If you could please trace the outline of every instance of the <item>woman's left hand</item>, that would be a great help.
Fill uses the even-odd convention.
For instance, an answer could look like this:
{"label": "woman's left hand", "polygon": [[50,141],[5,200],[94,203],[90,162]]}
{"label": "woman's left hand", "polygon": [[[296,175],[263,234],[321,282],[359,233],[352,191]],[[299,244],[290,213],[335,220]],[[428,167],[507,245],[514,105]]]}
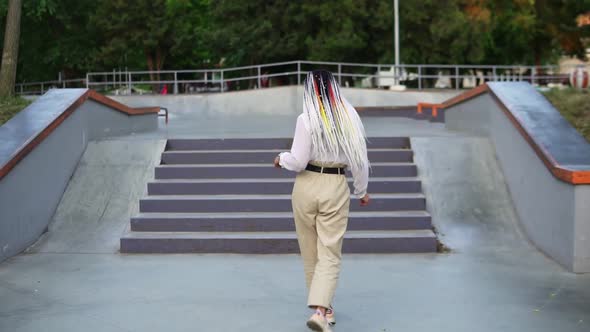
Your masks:
{"label": "woman's left hand", "polygon": [[280,163],[280,158],[278,155],[274,160],[274,167],[279,168],[281,168]]}

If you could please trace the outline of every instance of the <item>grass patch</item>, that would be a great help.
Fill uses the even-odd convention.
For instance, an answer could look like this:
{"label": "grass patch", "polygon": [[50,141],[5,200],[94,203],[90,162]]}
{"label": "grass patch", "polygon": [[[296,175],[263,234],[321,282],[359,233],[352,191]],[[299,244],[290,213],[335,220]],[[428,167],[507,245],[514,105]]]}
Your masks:
{"label": "grass patch", "polygon": [[20,97],[13,97],[7,98],[0,99],[0,126],[6,122],[16,114],[30,104],[31,102],[27,100]]}
{"label": "grass patch", "polygon": [[556,89],[552,89],[543,93],[548,100],[552,103],[569,122],[590,142],[590,92],[588,89],[580,90],[571,88],[562,90]]}

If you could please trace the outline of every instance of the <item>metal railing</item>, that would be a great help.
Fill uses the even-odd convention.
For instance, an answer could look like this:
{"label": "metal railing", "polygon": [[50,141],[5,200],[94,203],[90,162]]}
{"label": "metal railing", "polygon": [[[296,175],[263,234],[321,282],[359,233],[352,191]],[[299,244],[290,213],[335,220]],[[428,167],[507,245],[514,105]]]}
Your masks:
{"label": "metal railing", "polygon": [[310,61],[290,61],[266,64],[218,69],[142,71],[128,71],[114,70],[110,72],[91,72],[83,79],[17,84],[17,94],[43,93],[48,86],[63,87],[85,87],[115,94],[143,94],[162,93],[175,94],[184,93],[221,92],[252,89],[288,85],[301,85],[307,72],[316,69],[324,69],[332,71],[342,86],[368,88],[385,88],[403,85],[411,89],[469,89],[488,81],[527,81],[535,85],[567,84],[569,73],[576,65],[560,66],[454,65],[405,65],[349,63]]}
{"label": "metal railing", "polygon": [[56,80],[52,81],[36,82],[20,83],[15,85],[15,93],[19,95],[36,95],[43,94],[47,91],[52,88],[86,88],[86,79],[70,79],[68,80]]}

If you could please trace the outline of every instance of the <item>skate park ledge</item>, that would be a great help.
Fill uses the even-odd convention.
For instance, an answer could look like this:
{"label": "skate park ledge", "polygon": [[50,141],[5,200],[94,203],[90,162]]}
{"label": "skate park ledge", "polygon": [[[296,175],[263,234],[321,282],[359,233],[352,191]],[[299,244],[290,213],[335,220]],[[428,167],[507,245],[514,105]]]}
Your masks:
{"label": "skate park ledge", "polygon": [[36,241],[39,236],[46,230],[80,158],[85,150],[88,141],[157,129],[160,107],[131,108],[88,89],[52,89],[0,127],[0,199],[0,261],[17,254]]}

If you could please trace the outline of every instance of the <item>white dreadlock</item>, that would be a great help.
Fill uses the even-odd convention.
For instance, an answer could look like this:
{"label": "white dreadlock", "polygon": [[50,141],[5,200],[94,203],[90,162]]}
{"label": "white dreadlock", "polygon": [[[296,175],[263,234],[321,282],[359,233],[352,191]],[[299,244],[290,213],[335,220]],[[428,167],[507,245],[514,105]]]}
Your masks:
{"label": "white dreadlock", "polygon": [[348,107],[343,96],[341,96],[339,86],[330,72],[324,71],[314,71],[307,74],[304,89],[304,112],[309,120],[312,139],[312,147],[314,154],[325,161],[328,155],[338,155],[342,151],[346,156],[352,170],[361,170],[365,165],[367,155],[365,130],[358,114],[354,108]]}

